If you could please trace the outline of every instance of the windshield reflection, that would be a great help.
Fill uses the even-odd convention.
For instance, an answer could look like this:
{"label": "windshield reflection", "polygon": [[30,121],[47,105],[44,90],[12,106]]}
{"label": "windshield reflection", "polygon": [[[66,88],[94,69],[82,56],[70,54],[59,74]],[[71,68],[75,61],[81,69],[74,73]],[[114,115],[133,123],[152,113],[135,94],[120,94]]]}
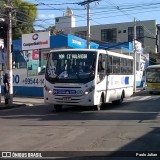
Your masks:
{"label": "windshield reflection", "polygon": [[70,51],[66,51],[64,52],[57,52],[51,53],[49,59],[48,64],[46,70],[46,78],[48,77],[54,80],[55,81],[67,80],[67,81],[71,80],[73,81],[75,80],[80,82],[81,80],[88,79],[94,76],[95,71],[95,67],[94,63],[95,63],[96,56],[95,52],[81,51]]}
{"label": "windshield reflection", "polygon": [[149,82],[159,82],[160,84],[160,72],[158,72],[154,70],[150,70],[148,71],[147,72],[146,77],[147,77],[146,81]]}

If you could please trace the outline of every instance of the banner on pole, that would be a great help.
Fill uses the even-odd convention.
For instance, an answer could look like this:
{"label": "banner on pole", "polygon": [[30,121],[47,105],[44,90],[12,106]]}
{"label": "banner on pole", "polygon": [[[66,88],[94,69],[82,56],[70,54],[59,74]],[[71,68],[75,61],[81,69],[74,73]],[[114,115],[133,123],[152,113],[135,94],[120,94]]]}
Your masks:
{"label": "banner on pole", "polygon": [[2,39],[0,39],[0,64],[6,64],[6,57],[7,57],[4,46],[4,40]]}

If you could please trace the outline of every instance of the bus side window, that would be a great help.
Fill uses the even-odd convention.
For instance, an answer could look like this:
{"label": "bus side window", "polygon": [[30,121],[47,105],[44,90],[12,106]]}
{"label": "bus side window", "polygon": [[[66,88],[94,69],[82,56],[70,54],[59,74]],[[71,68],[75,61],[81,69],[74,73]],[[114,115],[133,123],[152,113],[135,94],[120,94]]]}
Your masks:
{"label": "bus side window", "polygon": [[133,74],[133,61],[132,60],[128,60],[128,72],[129,74]]}
{"label": "bus side window", "polygon": [[113,73],[118,74],[120,74],[120,57],[113,57]]}
{"label": "bus side window", "polygon": [[109,73],[107,74],[112,73],[112,56],[111,57],[109,54],[108,59],[107,63],[108,61],[107,69],[107,73]]}
{"label": "bus side window", "polygon": [[127,65],[127,59],[123,58],[121,58],[121,74],[127,74],[128,70]]}

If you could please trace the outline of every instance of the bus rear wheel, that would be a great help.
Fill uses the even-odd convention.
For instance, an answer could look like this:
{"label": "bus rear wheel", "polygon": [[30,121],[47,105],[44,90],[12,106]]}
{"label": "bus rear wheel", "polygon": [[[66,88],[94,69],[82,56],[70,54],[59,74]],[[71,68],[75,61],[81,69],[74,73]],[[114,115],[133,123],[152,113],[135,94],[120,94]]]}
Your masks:
{"label": "bus rear wheel", "polygon": [[61,111],[62,109],[62,105],[54,105],[55,112],[56,111]]}
{"label": "bus rear wheel", "polygon": [[119,105],[123,103],[124,95],[122,92],[121,98],[117,100],[113,101],[112,100],[112,104],[114,104]]}

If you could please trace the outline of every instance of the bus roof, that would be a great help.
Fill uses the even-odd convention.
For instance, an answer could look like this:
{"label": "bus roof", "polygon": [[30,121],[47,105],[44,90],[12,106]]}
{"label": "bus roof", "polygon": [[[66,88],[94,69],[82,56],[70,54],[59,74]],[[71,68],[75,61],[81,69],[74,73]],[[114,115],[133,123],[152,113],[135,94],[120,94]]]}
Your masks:
{"label": "bus roof", "polygon": [[106,51],[108,55],[111,55],[123,58],[133,59],[133,56],[123,54],[115,52],[110,51]]}
{"label": "bus roof", "polygon": [[160,64],[156,65],[151,65],[147,67],[147,69],[150,68],[160,68]]}
{"label": "bus roof", "polygon": [[49,51],[51,52],[64,51],[106,51],[102,49],[84,49],[80,48],[79,50],[79,48],[77,49],[65,48],[61,48],[63,49],[57,49]]}
{"label": "bus roof", "polygon": [[133,59],[133,56],[123,54],[115,52],[109,51],[102,49],[71,49],[65,48],[61,49],[51,50],[50,53],[53,52],[63,51],[61,52],[66,51],[93,51],[101,53],[106,53],[106,54],[115,56],[123,58]]}

